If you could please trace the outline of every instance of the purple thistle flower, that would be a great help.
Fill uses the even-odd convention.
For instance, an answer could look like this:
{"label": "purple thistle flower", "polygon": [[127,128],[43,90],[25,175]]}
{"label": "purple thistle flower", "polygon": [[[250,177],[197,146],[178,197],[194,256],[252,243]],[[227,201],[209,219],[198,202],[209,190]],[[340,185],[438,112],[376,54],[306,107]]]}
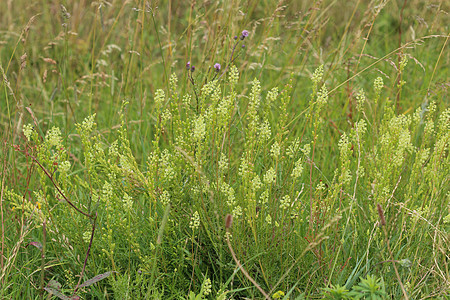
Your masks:
{"label": "purple thistle flower", "polygon": [[241,34],[241,35],[240,39],[243,40],[244,40],[244,38],[248,37],[249,33],[247,30],[243,30]]}
{"label": "purple thistle flower", "polygon": [[238,37],[236,36],[234,36],[234,40],[237,40]]}
{"label": "purple thistle flower", "polygon": [[244,49],[245,48],[245,44],[244,43],[241,47]]}
{"label": "purple thistle flower", "polygon": [[186,69],[189,70],[191,66],[190,62],[189,60],[186,64]]}
{"label": "purple thistle flower", "polygon": [[214,64],[214,67],[217,72],[220,71],[221,67],[222,66],[218,63]]}
{"label": "purple thistle flower", "polygon": [[191,72],[194,72],[195,70],[195,66],[192,66],[191,68]]}

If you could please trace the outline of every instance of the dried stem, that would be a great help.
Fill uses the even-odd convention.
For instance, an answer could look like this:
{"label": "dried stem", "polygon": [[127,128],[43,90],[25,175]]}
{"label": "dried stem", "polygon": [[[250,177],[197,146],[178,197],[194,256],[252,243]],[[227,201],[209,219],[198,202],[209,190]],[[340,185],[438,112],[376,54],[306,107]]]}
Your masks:
{"label": "dried stem", "polygon": [[34,156],[30,155],[30,156],[43,171],[50,180],[57,190],[59,194],[61,194],[65,201],[78,212],[89,218],[94,218],[94,216],[84,212],[80,209],[75,206],[65,195],[54,180],[53,176]]}
{"label": "dried stem", "polygon": [[385,240],[388,250],[394,270],[398,281],[404,296],[406,300],[410,299],[409,298],[404,287],[397,269],[392,251],[391,250],[389,241],[388,234],[386,227],[386,221],[383,210],[380,204],[378,204],[377,207],[378,212],[380,220],[380,223],[383,228],[384,233],[385,237]]}
{"label": "dried stem", "polygon": [[87,261],[89,256],[93,241],[93,239],[95,231],[97,215],[97,211],[93,217],[93,222],[91,235],[89,245],[86,254],[83,266],[82,271],[79,278],[76,288],[74,290],[74,295],[75,293],[79,287],[84,274],[85,269],[87,264]]}
{"label": "dried stem", "polygon": [[233,258],[236,263],[241,271],[245,276],[246,278],[250,280],[255,287],[264,295],[265,299],[271,299],[270,297],[260,286],[248,273],[237,258],[235,253],[230,242],[228,233],[232,224],[232,217],[231,215],[227,215],[226,220],[226,233],[227,231],[226,240],[227,244]]}

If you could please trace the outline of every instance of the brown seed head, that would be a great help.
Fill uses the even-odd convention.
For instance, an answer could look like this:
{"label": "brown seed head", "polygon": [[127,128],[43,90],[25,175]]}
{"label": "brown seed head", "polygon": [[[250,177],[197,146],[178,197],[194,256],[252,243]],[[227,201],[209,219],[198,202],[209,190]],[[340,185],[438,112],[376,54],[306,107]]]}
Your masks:
{"label": "brown seed head", "polygon": [[225,222],[226,229],[229,229],[232,225],[233,218],[232,215],[228,214],[227,214]]}
{"label": "brown seed head", "polygon": [[377,204],[377,209],[381,224],[381,226],[386,226],[386,222],[383,210],[380,204]]}

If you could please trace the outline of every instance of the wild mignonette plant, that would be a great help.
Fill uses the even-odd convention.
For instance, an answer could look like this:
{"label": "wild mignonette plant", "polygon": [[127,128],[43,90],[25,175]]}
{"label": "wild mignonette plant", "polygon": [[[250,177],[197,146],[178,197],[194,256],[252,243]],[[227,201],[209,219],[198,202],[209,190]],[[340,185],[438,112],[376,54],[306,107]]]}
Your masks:
{"label": "wild mignonette plant", "polygon": [[[312,138],[290,137],[290,116],[287,106],[290,102],[291,80],[282,88],[273,88],[264,95],[259,80],[253,79],[247,96],[236,89],[239,73],[236,66],[230,65],[225,81],[213,80],[185,95],[179,95],[176,74],[171,75],[170,94],[158,89],[153,96],[155,137],[148,142],[151,152],[143,166],[131,151],[125,111],[128,103],[122,102],[121,125],[117,128],[114,140],[105,140],[97,129],[96,116],[92,114],[76,126],[78,134],[67,138],[58,127],[51,127],[42,138],[30,123],[22,127],[25,140],[23,153],[36,167],[37,176],[30,199],[24,202],[18,193],[7,188],[5,195],[17,213],[21,210],[37,232],[43,229],[45,249],[56,249],[62,263],[51,274],[67,273],[80,274],[79,281],[94,277],[88,284],[60,278],[67,293],[74,295],[89,294],[88,285],[95,283],[109,286],[114,294],[123,298],[155,296],[165,292],[164,286],[190,286],[189,299],[204,299],[212,292],[224,295],[231,290],[230,282],[242,287],[254,285],[236,269],[226,245],[228,240],[238,260],[246,263],[246,271],[269,295],[278,290],[277,295],[298,284],[298,275],[331,268],[332,280],[353,275],[380,269],[392,274],[387,265],[398,264],[401,273],[384,281],[386,290],[396,293],[398,280],[409,289],[412,285],[407,270],[413,269],[395,259],[416,260],[415,254],[406,250],[397,253],[396,259],[384,246],[400,251],[400,245],[414,243],[410,234],[419,235],[422,243],[432,245],[433,241],[419,224],[447,224],[448,215],[438,214],[431,202],[419,203],[416,195],[424,195],[447,206],[445,184],[448,180],[449,109],[435,119],[435,104],[430,102],[425,113],[418,109],[412,116],[396,115],[392,105],[384,105],[380,126],[375,128],[366,116],[357,121],[349,132],[343,132],[336,146],[339,158],[332,178],[317,171],[320,158],[319,143],[324,124],[322,112],[326,110],[328,94],[324,84],[319,88],[324,67],[320,66],[312,76],[312,93],[308,111],[302,116]],[[350,292],[338,285],[325,289],[327,297],[361,298],[365,292],[381,297],[377,280],[369,276]],[[340,261],[348,263],[352,254],[367,257],[345,273]],[[386,214],[384,238],[379,226],[376,203],[385,208]],[[59,297],[66,297],[55,282],[41,282],[47,291]],[[233,216],[234,224],[230,231],[225,231],[223,219],[226,214]],[[70,154],[70,143],[81,142],[82,151],[76,156]],[[437,239],[448,241],[444,230],[434,226]],[[375,106],[381,95],[377,78],[375,85]],[[363,110],[367,98],[360,92],[359,110]],[[367,143],[368,134],[375,135],[376,142]],[[423,136],[420,143],[415,143],[417,135]],[[99,281],[109,276],[109,284]],[[188,79],[192,81],[192,67]]]}
{"label": "wild mignonette plant", "polygon": [[[62,32],[52,41],[46,41],[44,49],[30,65],[43,66],[43,70],[35,70],[25,86],[37,86],[45,101],[36,110],[52,109],[39,120],[28,106],[32,121],[28,123],[22,101],[36,97],[35,90],[21,87],[20,81],[26,78],[27,57],[38,48],[25,43],[35,16],[16,42],[24,48],[15,70],[13,53],[7,66],[0,64],[6,105],[0,106],[1,127],[16,128],[2,150],[12,148],[12,154],[4,155],[1,190],[2,246],[0,261],[0,298],[57,297],[61,299],[153,299],[310,298],[351,299],[418,298],[448,296],[448,250],[450,225],[449,156],[450,111],[445,104],[448,99],[428,87],[424,99],[417,100],[416,82],[410,76],[412,46],[416,52],[423,41],[449,37],[436,35],[404,44],[364,69],[357,67],[364,58],[374,59],[376,39],[362,38],[361,32],[382,30],[372,24],[385,5],[372,1],[360,21],[364,30],[349,35],[350,21],[337,48],[330,50],[312,38],[329,34],[319,17],[321,0],[305,12],[296,13],[290,22],[281,22],[284,15],[294,14],[281,1],[268,17],[249,22],[250,27],[234,37],[224,34],[259,13],[260,5],[241,10],[241,5],[220,0],[212,10],[208,8],[214,1],[202,3],[202,16],[214,16],[209,22],[201,20],[194,2],[190,9],[168,10],[167,17],[188,11],[189,16],[170,26],[158,23],[158,8],[152,4],[124,1],[116,20],[110,16],[114,6],[100,2],[84,41],[80,16],[72,18],[67,8],[61,6]],[[119,28],[133,28],[121,22],[121,15],[134,15],[135,31],[118,36],[126,45],[111,44],[109,40]],[[71,60],[79,52],[90,58],[85,67]],[[17,121],[12,119],[10,97],[16,101]],[[429,83],[445,57],[440,53]],[[174,34],[184,22],[188,25],[175,40]],[[415,96],[415,104],[424,101],[419,108],[409,104],[409,96]],[[387,73],[381,64],[386,61],[395,68]],[[2,43],[9,43],[9,33],[2,33]],[[345,98],[337,89],[347,83]],[[44,87],[47,81],[55,84],[50,92]],[[222,15],[228,16],[227,26],[221,26]],[[21,283],[30,288],[24,293],[17,286]],[[24,180],[7,179],[11,172]],[[147,35],[149,22],[156,31]],[[361,51],[357,48],[360,39],[365,41]],[[342,71],[348,61],[347,79]],[[5,20],[13,20],[7,9]],[[180,70],[175,67],[188,61]]]}

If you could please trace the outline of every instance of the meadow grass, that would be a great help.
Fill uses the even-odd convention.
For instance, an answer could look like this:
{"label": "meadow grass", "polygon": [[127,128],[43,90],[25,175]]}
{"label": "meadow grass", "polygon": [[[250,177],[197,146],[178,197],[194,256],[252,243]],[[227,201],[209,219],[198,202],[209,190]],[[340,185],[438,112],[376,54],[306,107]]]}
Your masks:
{"label": "meadow grass", "polygon": [[448,4],[444,1],[237,1],[28,1],[0,1],[0,97],[1,219],[0,298],[5,299],[346,299],[446,299],[450,298],[450,183],[449,139],[450,135],[448,23]]}

